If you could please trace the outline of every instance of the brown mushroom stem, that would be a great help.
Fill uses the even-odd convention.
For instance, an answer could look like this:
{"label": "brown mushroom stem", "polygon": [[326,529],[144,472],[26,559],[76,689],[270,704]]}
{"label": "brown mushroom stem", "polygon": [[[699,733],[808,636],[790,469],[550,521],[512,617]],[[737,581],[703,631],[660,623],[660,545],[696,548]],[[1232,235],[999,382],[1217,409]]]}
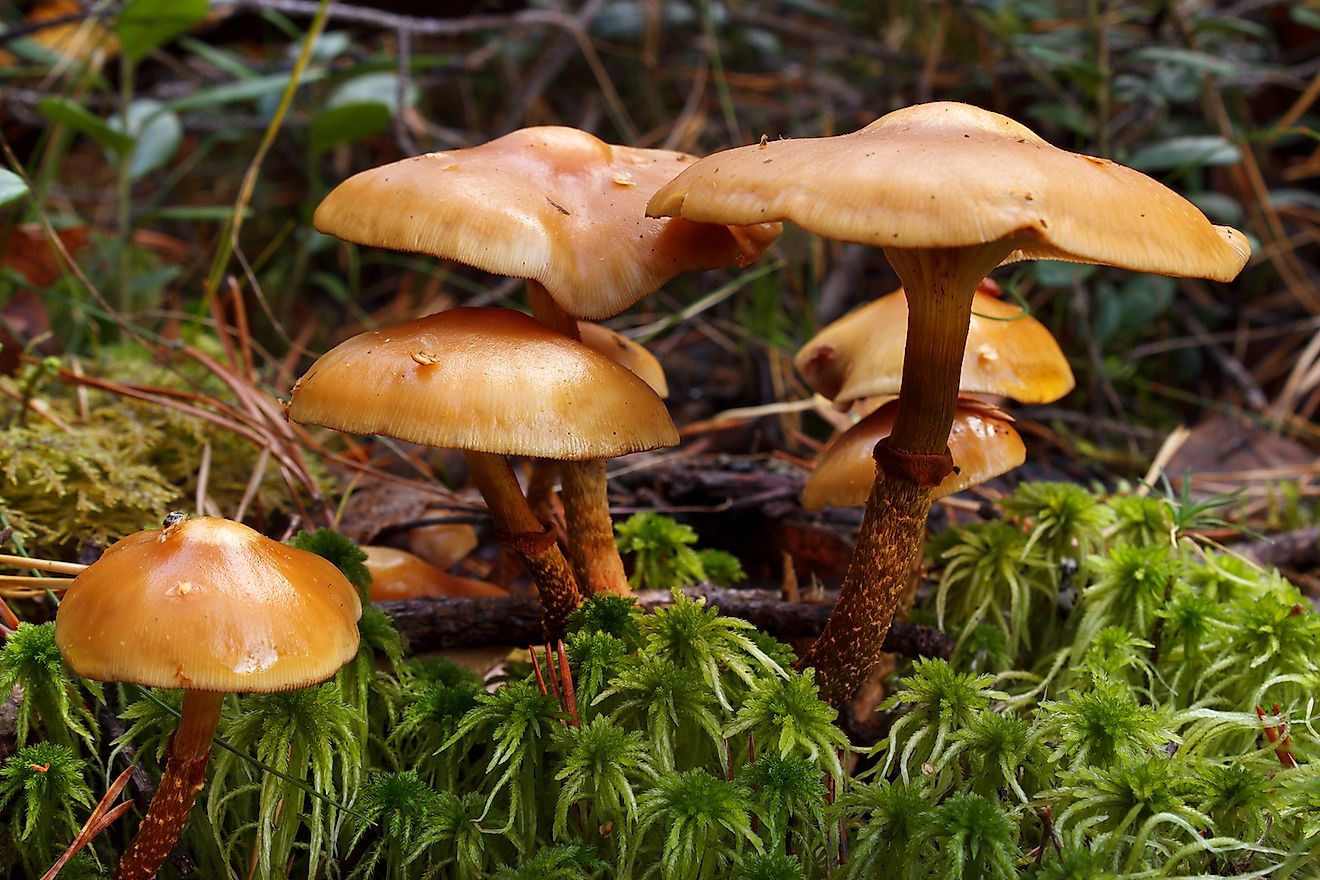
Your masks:
{"label": "brown mushroom stem", "polygon": [[579,583],[588,595],[613,594],[627,596],[632,593],[616,543],[607,498],[606,461],[598,460],[565,463],[562,473],[562,495],[568,536],[568,557]]}
{"label": "brown mushroom stem", "polygon": [[879,473],[866,505],[856,547],[835,608],[820,637],[799,661],[799,667],[815,667],[822,698],[838,707],[848,700],[880,657],[882,644],[920,551],[931,500],[930,489],[952,470],[946,444],[955,412],[959,380],[974,294],[980,279],[1014,250],[1011,239],[985,246],[939,249],[886,249],[886,254],[908,293],[909,322],[898,411],[890,437],[875,447]]}
{"label": "brown mushroom stem", "polygon": [[186,690],[178,727],[171,742],[167,764],[148,810],[135,837],[120,861],[116,875],[117,880],[148,880],[155,877],[181,834],[192,806],[205,781],[205,772],[214,733],[218,724],[224,697],[223,692]]}
{"label": "brown mushroom stem", "polygon": [[555,486],[560,476],[560,462],[553,459],[533,458],[530,465],[526,495],[530,506],[537,517],[545,522],[551,519]]}
{"label": "brown mushroom stem", "polygon": [[581,339],[576,319],[562,308],[553,298],[542,284],[528,279],[526,286],[529,303],[533,317],[542,324],[573,339]]}
{"label": "brown mushroom stem", "polygon": [[569,614],[578,606],[581,598],[574,575],[554,538],[554,534],[538,520],[529,505],[506,458],[495,454],[465,450],[464,454],[472,478],[486,502],[500,534],[500,539],[518,555],[526,567],[537,590],[545,613],[545,626],[549,635],[563,634]]}
{"label": "brown mushroom stem", "polygon": [[[567,538],[567,552],[579,585],[586,595],[607,594],[632,595],[615,541],[612,521],[609,512],[604,460],[588,460],[559,463]],[[543,324],[574,339],[581,339],[577,321],[560,307],[541,284],[529,280],[527,284],[528,297],[533,316]],[[549,469],[551,463],[534,462],[533,471]],[[542,504],[539,488],[536,494],[529,492],[535,506]]]}

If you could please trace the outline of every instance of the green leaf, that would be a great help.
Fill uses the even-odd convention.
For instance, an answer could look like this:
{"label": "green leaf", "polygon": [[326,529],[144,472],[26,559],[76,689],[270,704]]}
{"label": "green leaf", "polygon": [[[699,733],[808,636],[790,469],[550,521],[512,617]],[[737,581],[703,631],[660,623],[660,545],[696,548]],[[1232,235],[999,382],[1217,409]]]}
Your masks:
{"label": "green leaf", "polygon": [[37,104],[38,111],[53,122],[65,124],[74,130],[93,139],[102,146],[121,155],[132,149],[134,142],[132,138],[116,129],[78,104],[61,96],[51,96],[41,99]]}
{"label": "green leaf", "polygon": [[[398,77],[392,73],[378,72],[355,77],[346,81],[333,90],[327,98],[323,110],[313,119],[309,128],[309,138],[313,151],[323,152],[336,146],[369,137],[386,129],[390,119],[400,111]],[[410,106],[416,101],[417,94],[415,88],[410,88],[404,98],[404,103]]]}
{"label": "green leaf", "polygon": [[1239,68],[1235,62],[1208,53],[1172,47],[1158,46],[1151,46],[1139,50],[1132,54],[1141,60],[1158,62],[1188,69],[1197,73],[1219,76],[1233,75]]}
{"label": "green leaf", "polygon": [[378,134],[388,127],[391,117],[390,110],[379,102],[350,104],[325,110],[314,118],[309,128],[309,139],[313,152],[323,152],[345,143],[349,143]]}
{"label": "green leaf", "polygon": [[28,194],[29,190],[23,179],[18,175],[12,172],[0,169],[0,206],[17,200]]}
{"label": "green leaf", "polygon": [[[204,222],[228,222],[233,216],[233,207],[229,205],[179,205],[177,206],[164,206],[144,211],[142,216],[159,219],[181,221]],[[248,208],[244,213],[244,219],[252,216],[253,212]]]}
{"label": "green leaf", "polygon": [[1239,201],[1233,197],[1223,193],[1212,192],[1188,193],[1187,198],[1215,223],[1237,226],[1243,223],[1243,210]]}
{"label": "green leaf", "polygon": [[180,48],[212,65],[222,72],[235,79],[251,79],[257,76],[246,59],[235,53],[191,37],[183,37],[177,42]]}
{"label": "green leaf", "polygon": [[182,126],[178,116],[159,101],[143,98],[134,101],[128,106],[126,127],[124,117],[117,115],[109,121],[110,127],[132,138],[135,142],[129,162],[130,179],[137,180],[167,163],[177,150],[182,140]]}
{"label": "green leaf", "polygon": [[1189,167],[1210,166],[1234,164],[1240,160],[1240,153],[1237,146],[1220,135],[1199,135],[1169,138],[1142,148],[1129,158],[1126,164],[1141,171],[1158,171]]}
{"label": "green leaf", "polygon": [[202,21],[208,10],[208,0],[128,0],[116,23],[116,29],[125,55],[132,61],[138,61],[167,41],[191,29]]}
{"label": "green leaf", "polygon": [[[283,91],[287,87],[289,76],[286,72],[248,78],[201,89],[192,94],[170,102],[169,107],[176,111],[185,111],[251,100],[257,100]],[[324,68],[309,68],[300,79],[300,86],[324,79],[327,74]]]}
{"label": "green leaf", "polygon": [[1297,24],[1314,29],[1320,29],[1320,10],[1303,3],[1294,3],[1289,10],[1289,18]]}

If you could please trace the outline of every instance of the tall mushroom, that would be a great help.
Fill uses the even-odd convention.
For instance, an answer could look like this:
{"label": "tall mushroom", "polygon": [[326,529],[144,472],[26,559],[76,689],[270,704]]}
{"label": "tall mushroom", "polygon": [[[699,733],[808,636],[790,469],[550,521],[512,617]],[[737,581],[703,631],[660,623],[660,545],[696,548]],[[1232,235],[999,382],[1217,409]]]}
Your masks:
{"label": "tall mushroom", "polygon": [[882,247],[907,293],[909,320],[899,408],[892,434],[873,450],[879,475],[868,500],[856,548],[836,606],[821,636],[800,662],[817,669],[823,697],[838,705],[849,697],[876,661],[910,566],[919,551],[931,493],[952,469],[947,444],[954,411],[974,292],[983,276],[1003,262],[1040,257],[1112,265],[1138,271],[1230,281],[1250,256],[1246,238],[1236,230],[1211,225],[1197,208],[1151,178],[1107,160],[1059,150],[1008,117],[963,104],[939,101],[893,111],[855,133],[827,138],[768,141],[712,155],[696,163],[656,193],[648,206],[649,214],[720,223],[791,220],[820,235]]}
{"label": "tall mushroom", "polygon": [[226,692],[269,692],[303,688],[327,679],[357,654],[361,608],[357,589],[326,559],[273,541],[236,522],[205,517],[176,521],[160,530],[140,531],[117,542],[74,580],[57,611],[55,637],[63,657],[81,677],[184,690],[182,712],[169,748],[167,763],[148,812],[117,870],[118,880],[153,878],[181,833],[193,803],[204,782],[206,763]]}
{"label": "tall mushroom", "polygon": [[[431,153],[361,172],[340,184],[319,206],[313,219],[318,230],[360,244],[433,255],[492,272],[526,279],[532,313],[544,324],[577,339],[576,318],[596,320],[616,315],[682,272],[747,263],[757,258],[779,233],[779,226],[755,221],[746,228],[645,217],[644,210],[649,195],[695,159],[679,152],[610,145],[581,130],[549,126],[522,129],[473,148]],[[564,468],[563,498],[570,540],[568,550],[587,592],[630,593],[615,545],[607,503],[604,460],[587,459]]]}
{"label": "tall mushroom", "polygon": [[463,449],[472,477],[487,503],[503,539],[523,559],[537,587],[550,633],[560,632],[580,599],[575,580],[551,533],[533,516],[505,455],[548,457],[566,461],[601,459],[677,443],[677,432],[660,398],[636,375],[595,351],[512,309],[458,308],[350,338],[319,358],[294,387],[288,417],[346,432],[382,434],[422,445]]}

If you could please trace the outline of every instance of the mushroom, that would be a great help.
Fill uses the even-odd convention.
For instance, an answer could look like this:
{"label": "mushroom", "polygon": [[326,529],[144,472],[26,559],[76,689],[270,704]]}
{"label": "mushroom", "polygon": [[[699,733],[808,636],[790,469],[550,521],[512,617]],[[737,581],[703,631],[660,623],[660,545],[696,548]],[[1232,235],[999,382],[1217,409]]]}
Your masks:
{"label": "mushroom", "polygon": [[[939,485],[931,489],[932,501],[988,481],[1019,466],[1025,461],[1025,446],[1011,423],[1013,418],[993,407],[973,399],[959,398],[948,442],[955,469]],[[803,490],[802,499],[804,508],[815,511],[827,506],[856,507],[865,505],[876,478],[875,462],[871,452],[876,444],[891,433],[898,403],[891,401],[877,408],[830,442],[819,456]]]}
{"label": "mushroom", "polygon": [[[648,196],[695,158],[679,152],[610,145],[585,132],[562,126],[524,128],[476,147],[421,155],[362,172],[338,185],[317,208],[314,220],[317,230],[354,242],[455,260],[489,272],[526,279],[532,314],[546,325],[575,338],[579,335],[575,318],[600,319],[618,314],[680,273],[752,262],[779,235],[779,225],[754,222],[745,228],[643,216]],[[563,499],[570,541],[567,548],[586,592],[631,592],[614,541],[608,507],[605,462],[590,459],[563,469]]]}
{"label": "mushroom", "polygon": [[[606,326],[592,322],[578,321],[579,339],[584,344],[630,370],[641,378],[663,399],[668,397],[668,387],[665,372],[658,359],[641,344]],[[527,496],[530,504],[540,518],[548,518],[556,481],[559,477],[559,462],[549,459],[537,459],[533,461],[528,483]],[[600,580],[599,587],[610,592],[622,592],[622,584],[613,578]],[[578,571],[579,581],[591,587],[591,579],[588,571]],[[584,563],[590,568],[589,561],[576,559],[576,554],[569,553],[576,570]]]}
{"label": "mushroom", "polygon": [[192,805],[205,780],[206,765],[225,693],[301,689],[325,680],[357,654],[361,608],[357,591],[331,563],[316,555],[278,543],[239,523],[217,518],[169,519],[164,529],[142,531],[119,540],[74,579],[57,611],[55,637],[64,659],[81,677],[184,690],[182,710],[160,783],[138,833],[120,861],[117,880],[154,877],[181,832]]}
{"label": "mushroom", "polygon": [[[469,555],[478,545],[476,530],[468,523],[437,522],[418,526],[408,529],[404,541],[407,550],[440,569],[448,569]],[[440,509],[428,509],[421,514],[421,520],[444,518],[448,512]]]}
{"label": "mushroom", "polygon": [[666,374],[658,359],[643,345],[616,331],[603,325],[579,320],[578,325],[580,342],[630,370],[642,379],[663,399],[669,396]]}
{"label": "mushroom", "polygon": [[367,545],[361,548],[367,555],[364,564],[371,575],[370,596],[373,601],[401,600],[422,597],[506,596],[507,590],[487,582],[449,574],[416,555],[404,550],[391,547]]}
{"label": "mushroom", "polygon": [[940,484],[953,466],[946,446],[954,414],[974,294],[981,279],[1000,263],[1036,257],[1113,265],[1132,270],[1227,281],[1238,275],[1250,252],[1241,232],[1212,225],[1194,206],[1151,178],[1107,160],[1057,149],[1020,124],[1004,116],[960,103],[936,102],[893,111],[856,132],[838,137],[771,140],[727,151],[696,162],[652,197],[648,214],[720,223],[790,220],[820,235],[882,247],[907,293],[909,320],[898,410],[892,434],[874,448],[879,475],[868,501],[855,552],[837,604],[818,640],[799,663],[816,667],[823,697],[838,706],[850,696],[876,661],[922,536],[931,501],[929,489]]}
{"label": "mushroom", "polygon": [[[968,336],[959,378],[959,393],[1005,396],[1023,403],[1048,403],[1059,399],[1074,387],[1075,381],[1070,366],[1050,331],[1019,307],[985,292],[993,282],[985,278],[973,298]],[[866,304],[825,327],[796,354],[795,364],[811,389],[833,400],[841,408],[861,398],[897,395],[901,386],[905,345],[908,305],[901,289]]]}
{"label": "mushroom", "polygon": [[291,419],[347,432],[381,434],[423,445],[461,449],[503,540],[521,557],[537,587],[550,633],[560,632],[580,599],[575,580],[550,531],[532,514],[505,455],[539,456],[567,461],[596,460],[678,443],[677,432],[661,400],[640,378],[600,354],[516,311],[490,308],[458,308],[350,338],[319,358],[294,387],[288,413]]}

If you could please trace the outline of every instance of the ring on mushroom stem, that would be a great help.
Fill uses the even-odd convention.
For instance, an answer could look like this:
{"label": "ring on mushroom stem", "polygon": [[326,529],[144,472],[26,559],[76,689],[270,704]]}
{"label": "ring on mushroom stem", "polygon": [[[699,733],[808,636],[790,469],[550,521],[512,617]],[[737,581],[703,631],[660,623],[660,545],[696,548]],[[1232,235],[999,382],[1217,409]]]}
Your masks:
{"label": "ring on mushroom stem", "polygon": [[153,878],[177,840],[202,784],[225,693],[294,690],[326,680],[357,654],[361,608],[357,590],[326,559],[268,539],[246,526],[224,519],[201,517],[193,519],[168,518],[166,528],[135,533],[117,542],[76,578],[57,610],[55,637],[63,657],[79,675],[95,680],[184,689],[183,706],[166,765],[150,807],[116,872],[118,880]]}
{"label": "ring on mushroom stem", "polygon": [[[745,227],[645,217],[646,199],[696,158],[680,152],[608,144],[586,132],[556,125],[521,129],[476,147],[424,154],[362,172],[341,183],[316,209],[316,229],[356,243],[431,255],[495,273],[526,279],[530,310],[540,322],[574,339],[580,334],[576,319],[600,319],[615,316],[680,273],[753,262],[778,235],[781,227],[754,220]],[[563,499],[569,539],[567,549],[576,576],[584,592],[631,593],[613,538],[603,460],[565,463]],[[535,505],[543,514],[554,482],[545,465],[537,467]]]}
{"label": "ring on mushroom stem", "polygon": [[[897,418],[887,443],[889,456],[942,454],[954,414],[974,294],[982,278],[1000,263],[1040,258],[1113,265],[1138,271],[1230,281],[1250,256],[1246,238],[1235,229],[1213,226],[1194,205],[1145,175],[1109,161],[1056,149],[1024,126],[1004,116],[960,103],[938,102],[896,110],[856,132],[836,137],[779,140],[717,153],[692,165],[651,199],[648,214],[723,223],[786,219],[824,236],[881,247],[901,280],[910,309]],[[835,609],[821,636],[799,663],[817,668],[822,697],[838,706],[850,696],[879,658],[881,643],[920,548],[931,494],[908,480],[892,477],[877,480],[869,497],[856,548]],[[783,168],[803,169],[806,179],[783,176]]]}

